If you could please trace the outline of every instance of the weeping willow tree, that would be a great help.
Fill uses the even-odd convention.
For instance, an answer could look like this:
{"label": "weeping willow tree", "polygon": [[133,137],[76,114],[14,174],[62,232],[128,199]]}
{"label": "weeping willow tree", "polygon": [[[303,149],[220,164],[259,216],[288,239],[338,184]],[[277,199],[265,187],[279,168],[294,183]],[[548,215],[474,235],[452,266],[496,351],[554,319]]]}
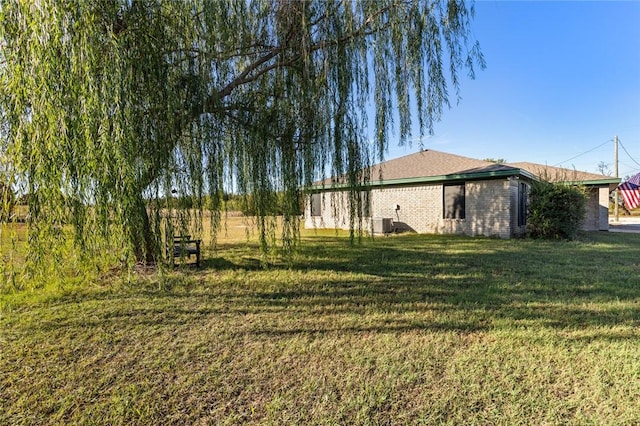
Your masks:
{"label": "weeping willow tree", "polygon": [[[485,66],[476,41],[469,39],[473,7],[462,1],[422,0],[328,1],[159,0],[34,1],[8,0],[0,5],[0,107],[3,123],[0,151],[29,196],[29,252],[37,264],[61,241],[59,229],[74,229],[74,244],[89,254],[116,247],[121,259],[130,263],[158,261],[162,251],[163,217],[177,205],[171,200],[188,198],[198,224],[204,212],[211,212],[215,232],[225,191],[249,195],[256,213],[263,250],[280,242],[287,251],[297,243],[300,199],[315,180],[329,176],[344,176],[351,187],[352,210],[368,177],[363,171],[386,151],[390,132],[397,131],[403,144],[414,127],[427,134],[449,104],[451,88],[459,96],[459,74]],[[276,240],[271,214],[277,201],[284,218],[283,234]]]}

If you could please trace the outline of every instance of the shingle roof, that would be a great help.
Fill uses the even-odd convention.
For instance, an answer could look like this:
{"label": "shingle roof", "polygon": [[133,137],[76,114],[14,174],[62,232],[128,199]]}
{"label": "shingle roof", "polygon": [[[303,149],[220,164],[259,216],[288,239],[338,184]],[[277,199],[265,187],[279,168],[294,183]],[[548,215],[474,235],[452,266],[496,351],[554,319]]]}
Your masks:
{"label": "shingle roof", "polygon": [[527,162],[518,162],[514,163],[508,163],[509,166],[526,170],[539,178],[555,182],[582,182],[584,183],[592,181],[616,180],[616,178],[595,173],[592,173],[570,169],[556,167]]}
{"label": "shingle roof", "polygon": [[[494,176],[502,176],[519,175],[531,178],[545,178],[556,181],[590,183],[612,183],[614,178],[607,176],[525,162],[500,164],[442,152],[430,149],[426,149],[419,152],[383,162],[372,166],[370,175],[372,183],[381,185],[390,184],[397,184],[424,181],[446,180],[475,178],[484,178]],[[315,184],[319,186],[341,184],[345,183],[344,177],[336,180],[328,179]]]}
{"label": "shingle roof", "polygon": [[[442,177],[453,175],[480,173],[503,172],[513,171],[515,175],[519,170],[509,166],[428,149],[419,152],[383,162],[372,166],[370,176],[372,181],[385,182],[419,178]],[[321,182],[317,182],[318,185],[329,185],[333,183],[332,179],[327,179]],[[338,183],[343,183],[343,179],[337,179]]]}
{"label": "shingle roof", "polygon": [[490,162],[442,152],[429,149],[378,164],[373,166],[371,176],[375,181],[381,173],[384,180],[390,180],[419,177],[443,176],[455,174],[459,174],[493,170],[504,170],[509,167]]}

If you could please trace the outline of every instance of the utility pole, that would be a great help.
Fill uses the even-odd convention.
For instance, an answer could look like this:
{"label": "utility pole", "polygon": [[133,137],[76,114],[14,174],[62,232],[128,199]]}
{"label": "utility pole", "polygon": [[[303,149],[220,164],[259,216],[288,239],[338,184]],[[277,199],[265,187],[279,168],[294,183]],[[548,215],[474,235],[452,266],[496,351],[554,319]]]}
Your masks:
{"label": "utility pole", "polygon": [[[618,167],[618,139],[617,134],[614,138],[614,167],[615,177],[618,178],[618,172],[619,174]],[[614,212],[615,222],[619,222],[619,205],[618,207],[619,199],[618,190],[616,187],[614,194]]]}

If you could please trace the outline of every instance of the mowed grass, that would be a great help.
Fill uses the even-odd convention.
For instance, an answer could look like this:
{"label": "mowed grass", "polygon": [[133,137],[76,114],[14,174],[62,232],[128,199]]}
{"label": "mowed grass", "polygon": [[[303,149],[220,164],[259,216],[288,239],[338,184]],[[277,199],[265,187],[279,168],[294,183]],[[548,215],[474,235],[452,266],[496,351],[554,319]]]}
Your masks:
{"label": "mowed grass", "polygon": [[153,274],[141,276],[128,285],[115,278],[77,290],[5,296],[0,327],[0,424],[577,424],[640,424],[640,234],[588,233],[575,243],[414,235],[383,237],[352,246],[344,235],[305,233],[300,251],[293,261],[262,268],[256,244],[237,237],[221,238],[216,251],[206,253],[202,268],[182,267],[162,277]]}

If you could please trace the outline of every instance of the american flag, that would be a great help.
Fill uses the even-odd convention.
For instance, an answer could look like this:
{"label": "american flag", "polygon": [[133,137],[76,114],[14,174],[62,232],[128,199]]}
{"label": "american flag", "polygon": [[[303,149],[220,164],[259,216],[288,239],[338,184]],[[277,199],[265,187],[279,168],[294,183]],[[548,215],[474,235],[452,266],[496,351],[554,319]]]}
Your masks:
{"label": "american flag", "polygon": [[632,210],[640,206],[640,173],[638,173],[625,182],[619,185],[618,188],[619,192],[623,199],[625,205],[628,210]]}

